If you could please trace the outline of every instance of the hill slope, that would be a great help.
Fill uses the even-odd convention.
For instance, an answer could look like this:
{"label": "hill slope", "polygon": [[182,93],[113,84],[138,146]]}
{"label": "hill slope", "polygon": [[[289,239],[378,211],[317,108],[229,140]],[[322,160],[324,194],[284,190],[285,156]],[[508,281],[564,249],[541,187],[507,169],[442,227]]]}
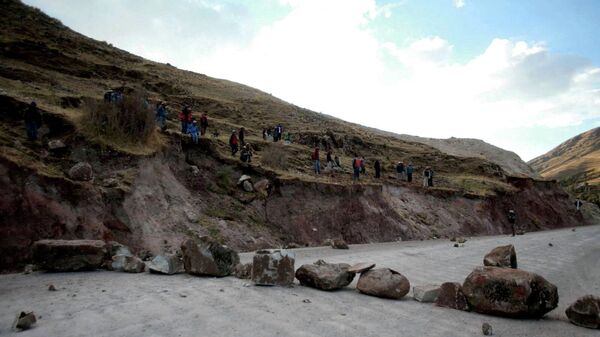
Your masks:
{"label": "hill slope", "polygon": [[[326,239],[340,237],[351,243],[417,239],[466,234],[487,234],[508,232],[507,208],[517,209],[523,228],[534,230],[591,223],[592,217],[574,212],[568,195],[557,184],[520,177],[511,177],[498,165],[481,158],[451,156],[425,144],[408,141],[295,106],[256,89],[146,60],[75,32],[39,11],[17,1],[0,0],[4,14],[0,26],[0,187],[0,269],[13,268],[29,261],[29,245],[38,238],[98,238],[123,242],[142,255],[176,250],[183,238],[208,235],[242,251],[294,243],[318,246]],[[170,109],[167,131],[152,130],[150,142],[124,141],[83,127],[92,116],[90,107],[101,105],[105,90],[122,87],[127,92],[143,93],[152,105],[159,100],[167,101]],[[196,118],[205,111],[210,117],[209,135],[196,144],[179,132],[177,114],[185,103],[191,107]],[[312,172],[310,153],[315,144],[340,156],[343,170],[316,175]],[[228,134],[242,126],[247,130],[246,138],[256,150],[251,164],[242,163],[228,151]],[[40,141],[27,141],[21,113],[33,98],[44,113]],[[294,136],[290,145],[262,140],[262,129],[279,123]],[[411,183],[395,179],[394,164],[399,160],[414,163],[416,179]],[[68,174],[70,168],[81,161],[91,164],[95,179],[78,182]],[[367,159],[367,172],[358,183],[352,181],[349,164],[357,154]],[[267,181],[272,188],[247,192],[235,184],[242,174],[251,176],[253,182]],[[421,187],[421,171],[427,165],[435,169],[435,188]],[[375,159],[382,162],[383,177],[377,180],[371,172]],[[61,140],[66,146],[58,151],[49,148],[49,140]]]}
{"label": "hill slope", "polygon": [[540,175],[526,163],[515,153],[495,146],[478,139],[458,138],[439,139],[422,137],[407,135],[398,135],[399,138],[403,140],[421,143],[431,146],[443,152],[454,156],[463,157],[472,157],[481,158],[499,165],[508,174],[516,176],[522,176],[536,178],[540,178]]}
{"label": "hill slope", "polygon": [[530,161],[529,164],[541,173],[543,177],[560,180],[562,184],[575,192],[581,197],[587,200],[594,201],[600,205],[600,176],[600,127],[597,127],[574,137],[564,142],[547,153]]}

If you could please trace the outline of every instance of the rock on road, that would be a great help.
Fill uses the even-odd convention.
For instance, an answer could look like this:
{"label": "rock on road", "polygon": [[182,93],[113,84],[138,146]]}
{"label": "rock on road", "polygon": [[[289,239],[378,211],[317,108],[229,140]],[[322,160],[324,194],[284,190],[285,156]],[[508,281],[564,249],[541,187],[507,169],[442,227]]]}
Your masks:
{"label": "rock on road", "polygon": [[[401,300],[387,300],[359,294],[355,288],[356,280],[347,288],[339,291],[327,292],[299,286],[297,280],[294,288],[248,286],[250,281],[233,278],[205,278],[181,274],[172,276],[110,272],[44,273],[0,275],[0,336],[128,336],[261,336],[377,336],[482,336],[481,323],[490,322],[496,336],[598,336],[599,332],[571,325],[564,314],[566,307],[582,295],[600,293],[600,226],[578,227],[575,233],[570,229],[531,233],[518,237],[501,236],[470,238],[462,248],[453,248],[453,242],[445,240],[352,245],[349,250],[335,250],[328,247],[296,249],[296,267],[321,259],[335,263],[376,262],[377,266],[395,269],[407,277],[413,285],[451,281],[462,282],[475,266],[482,265],[483,256],[497,245],[513,244],[517,252],[519,268],[538,273],[559,287],[560,306],[540,320],[525,320],[507,319],[436,307],[431,304],[414,301],[410,295]],[[37,327],[16,334],[9,329],[15,316],[19,311],[34,311],[38,318]],[[253,254],[241,254],[242,262],[249,262]],[[48,291],[48,284],[53,284],[59,291]]]}

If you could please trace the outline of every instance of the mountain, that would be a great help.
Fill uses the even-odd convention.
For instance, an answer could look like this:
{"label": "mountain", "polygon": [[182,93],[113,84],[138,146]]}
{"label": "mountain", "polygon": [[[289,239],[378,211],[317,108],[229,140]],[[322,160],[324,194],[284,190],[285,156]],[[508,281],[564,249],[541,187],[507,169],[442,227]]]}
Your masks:
{"label": "mountain", "polygon": [[543,177],[558,180],[566,187],[575,193],[580,197],[586,200],[592,201],[600,205],[600,127],[597,127],[576,136],[564,142],[545,154],[530,161],[529,164],[537,170]]}
{"label": "mountain", "polygon": [[468,158],[471,157],[481,158],[493,163],[497,164],[508,174],[516,176],[522,176],[536,178],[542,178],[539,174],[526,163],[515,153],[495,146],[478,139],[458,138],[439,139],[422,137],[407,135],[398,135],[398,138],[403,140],[421,143],[431,146],[445,153],[455,156]]}
{"label": "mountain", "polygon": [[[129,246],[138,256],[177,251],[182,240],[207,235],[240,251],[289,245],[319,245],[328,239],[342,238],[351,243],[360,243],[500,233],[510,230],[505,211],[510,208],[517,210],[524,229],[537,230],[594,223],[593,215],[573,212],[570,196],[554,182],[514,176],[497,164],[479,156],[454,156],[419,142],[409,141],[299,107],[254,88],[147,60],[75,32],[39,10],[13,0],[0,0],[4,16],[0,23],[0,213],[0,270],[15,269],[30,261],[30,245],[39,238],[77,238],[115,240]],[[187,105],[197,120],[204,111],[209,115],[208,134],[195,144],[181,129],[177,114]],[[247,140],[255,150],[251,163],[243,163],[229,149],[229,135],[244,126]],[[44,118],[39,140],[28,141],[22,113],[34,99]],[[342,169],[314,175],[311,154],[315,146],[320,146],[323,165],[326,148],[340,158]],[[262,130],[280,123],[292,137],[291,145],[264,140]],[[415,172],[413,183],[396,180],[395,163],[400,160],[414,164]],[[159,100],[168,103],[166,130],[156,128],[152,108]],[[366,158],[366,172],[357,183],[352,179],[350,163],[356,155]],[[434,187],[422,187],[422,171],[428,165],[435,171]],[[108,89],[125,93],[122,103],[107,103],[102,100]],[[373,177],[374,161],[381,161],[382,179]],[[244,174],[251,178],[252,186],[237,183]]]}

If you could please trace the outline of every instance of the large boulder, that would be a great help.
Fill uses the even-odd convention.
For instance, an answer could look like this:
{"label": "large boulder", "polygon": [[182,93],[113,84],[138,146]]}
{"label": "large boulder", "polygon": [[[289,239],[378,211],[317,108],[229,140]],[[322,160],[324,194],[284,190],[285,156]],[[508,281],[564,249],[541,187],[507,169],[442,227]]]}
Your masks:
{"label": "large boulder", "polygon": [[213,241],[207,237],[202,237],[198,243],[190,239],[184,241],[181,247],[183,254],[184,267],[186,272],[193,275],[198,275],[224,277],[230,275],[240,260],[237,252],[230,248]]}
{"label": "large boulder", "polygon": [[69,177],[74,180],[83,181],[88,181],[93,179],[93,171],[92,166],[88,163],[84,162],[80,162],[71,167],[71,168],[68,172]]}
{"label": "large boulder", "polygon": [[467,300],[463,292],[462,287],[460,283],[454,282],[446,282],[441,285],[439,291],[435,300],[435,303],[437,306],[450,308],[459,310],[468,311],[469,307]]}
{"label": "large boulder", "polygon": [[576,325],[593,329],[600,329],[600,298],[592,295],[588,295],[580,298],[566,309],[566,314],[570,322]]}
{"label": "large boulder", "polygon": [[480,313],[518,318],[538,318],[557,307],[559,297],[557,287],[537,274],[517,269],[493,267],[478,267],[466,278],[463,284],[463,290],[468,302],[473,310]]}
{"label": "large boulder", "polygon": [[405,296],[410,291],[410,282],[405,276],[389,268],[382,268],[378,269],[371,269],[361,274],[357,284],[357,289],[362,293],[373,296],[395,299],[399,299]]}
{"label": "large boulder", "polygon": [[268,285],[289,286],[293,284],[295,275],[295,269],[294,265],[295,261],[295,253],[284,250],[261,250],[256,252],[253,258],[252,271],[252,279],[255,284],[260,285]]}
{"label": "large boulder", "polygon": [[324,290],[337,290],[350,284],[354,278],[355,274],[348,271],[351,266],[345,263],[333,264],[328,263],[322,260],[318,260],[313,264],[304,264],[296,271],[295,275],[302,285]]}
{"label": "large boulder", "polygon": [[509,268],[517,268],[517,258],[515,250],[513,245],[508,245],[504,246],[500,246],[495,248],[484,256],[484,266],[504,267]]}
{"label": "large boulder", "polygon": [[107,252],[105,241],[95,240],[41,240],[33,243],[32,250],[34,263],[38,265],[41,269],[52,271],[69,271],[92,270],[99,268],[102,264]]}
{"label": "large boulder", "polygon": [[152,273],[170,275],[172,275],[178,272],[182,269],[180,260],[178,256],[174,255],[156,255],[151,261],[147,263],[148,270]]}
{"label": "large boulder", "polygon": [[132,273],[142,273],[145,269],[145,263],[139,258],[135,256],[127,255],[116,255],[112,257],[112,266],[111,264],[112,269],[116,271],[120,271]]}

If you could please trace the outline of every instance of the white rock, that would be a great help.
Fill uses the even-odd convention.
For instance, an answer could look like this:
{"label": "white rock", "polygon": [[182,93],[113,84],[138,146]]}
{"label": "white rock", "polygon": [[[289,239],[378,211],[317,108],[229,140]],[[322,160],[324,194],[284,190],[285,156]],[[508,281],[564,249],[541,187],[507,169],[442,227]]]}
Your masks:
{"label": "white rock", "polygon": [[439,293],[440,289],[440,285],[424,285],[420,286],[413,286],[413,296],[415,300],[426,303],[430,303],[435,301]]}

